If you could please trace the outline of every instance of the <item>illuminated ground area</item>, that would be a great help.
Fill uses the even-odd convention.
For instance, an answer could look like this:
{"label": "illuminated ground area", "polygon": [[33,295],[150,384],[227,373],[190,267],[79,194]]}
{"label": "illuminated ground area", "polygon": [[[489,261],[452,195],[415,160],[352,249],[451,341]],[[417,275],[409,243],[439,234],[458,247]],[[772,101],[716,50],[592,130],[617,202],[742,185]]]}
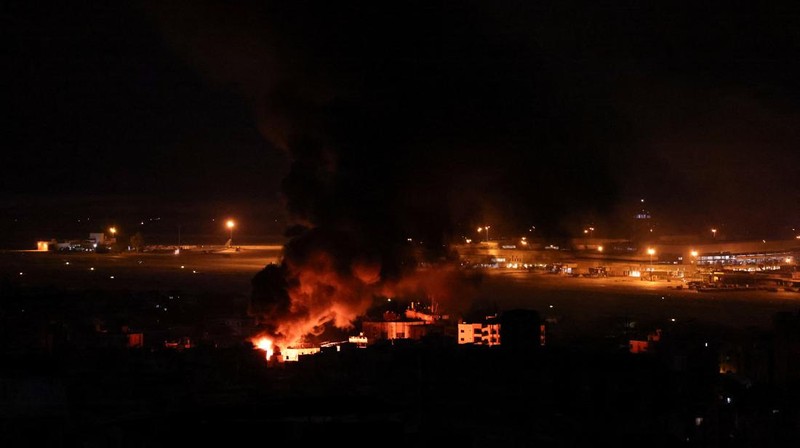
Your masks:
{"label": "illuminated ground area", "polygon": [[[680,282],[650,281],[626,277],[576,278],[543,273],[500,269],[483,270],[483,279],[475,302],[454,304],[454,310],[527,308],[539,311],[543,317],[557,317],[562,335],[587,331],[604,331],[601,326],[625,320],[638,322],[642,325],[708,325],[735,328],[768,328],[775,313],[782,311],[794,312],[800,309],[800,293],[781,290],[776,292],[762,291],[703,293],[683,288]],[[280,246],[227,253],[184,252],[178,255],[169,253],[73,254],[30,252],[0,252],[0,278],[23,287],[37,288],[47,286],[68,290],[151,291],[181,291],[185,293],[201,293],[249,295],[253,276],[267,264],[277,262],[280,256]]]}
{"label": "illuminated ground area", "polygon": [[685,288],[677,289],[681,282],[651,281],[621,277],[595,278],[582,278],[562,277],[557,275],[496,271],[484,283],[484,290],[490,291],[497,302],[505,308],[522,307],[536,309],[544,316],[564,317],[561,321],[562,331],[584,332],[592,328],[599,329],[605,324],[627,320],[654,327],[666,325],[679,326],[707,326],[737,329],[757,328],[762,329],[770,327],[775,313],[783,311],[796,312],[800,307],[800,293],[781,291],[777,292],[763,291],[703,293]]}
{"label": "illuminated ground area", "polygon": [[142,253],[104,254],[88,253],[10,252],[0,253],[0,266],[3,278],[14,279],[21,284],[36,287],[50,285],[64,289],[139,290],[180,290],[188,292],[242,293],[249,292],[251,277],[269,263],[277,262],[282,248],[276,246],[271,248],[253,249],[243,249],[238,252],[206,253],[199,251],[185,251],[177,255],[172,253]]}

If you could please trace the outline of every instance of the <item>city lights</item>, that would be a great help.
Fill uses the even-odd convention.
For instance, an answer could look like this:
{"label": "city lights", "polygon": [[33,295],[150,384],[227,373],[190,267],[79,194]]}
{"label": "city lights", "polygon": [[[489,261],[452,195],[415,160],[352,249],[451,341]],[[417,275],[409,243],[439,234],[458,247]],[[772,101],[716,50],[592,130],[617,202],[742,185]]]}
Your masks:
{"label": "city lights", "polygon": [[485,241],[488,242],[489,240],[489,232],[490,226],[486,225],[488,226],[478,227],[477,230],[479,232],[483,232],[481,231],[485,230],[485,236],[486,234]]}

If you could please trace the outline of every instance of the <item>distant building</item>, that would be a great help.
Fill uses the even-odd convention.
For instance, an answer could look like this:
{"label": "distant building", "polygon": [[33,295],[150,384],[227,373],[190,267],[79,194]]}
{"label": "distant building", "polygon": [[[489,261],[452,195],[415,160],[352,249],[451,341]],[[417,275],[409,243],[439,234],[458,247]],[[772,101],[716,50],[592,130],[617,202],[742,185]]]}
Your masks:
{"label": "distant building", "polygon": [[105,245],[106,243],[106,238],[104,233],[100,232],[98,233],[89,233],[89,240],[93,242],[95,246],[100,245]]}
{"label": "distant building", "polygon": [[381,340],[389,340],[402,339],[419,340],[432,333],[441,334],[445,332],[444,328],[450,316],[438,314],[435,302],[430,306],[426,307],[412,302],[402,315],[389,311],[385,312],[382,321],[376,320],[362,322],[362,330],[359,336],[364,338],[371,344]]}
{"label": "distant building", "polygon": [[348,342],[355,345],[356,347],[361,348],[366,348],[366,347],[368,343],[368,339],[364,334],[362,331],[359,335],[355,336],[351,336],[348,338]]}
{"label": "distant building", "polygon": [[419,340],[430,331],[431,324],[425,321],[419,320],[410,321],[402,320],[400,321],[366,321],[362,323],[362,332],[369,342],[374,342],[379,340],[406,339]]}
{"label": "distant building", "polygon": [[304,356],[319,353],[321,349],[320,346],[300,346],[298,347],[289,347],[282,350],[283,361],[288,362],[297,362],[300,356]]}
{"label": "distant building", "polygon": [[541,323],[538,312],[532,310],[516,309],[503,312],[501,315],[490,315],[480,322],[468,323],[462,322],[458,324],[458,334],[457,338],[458,344],[470,344],[494,346],[503,344],[508,347],[517,348],[535,347],[544,343],[544,327]]}
{"label": "distant building", "polygon": [[481,344],[482,342],[483,323],[458,323],[458,344]]}

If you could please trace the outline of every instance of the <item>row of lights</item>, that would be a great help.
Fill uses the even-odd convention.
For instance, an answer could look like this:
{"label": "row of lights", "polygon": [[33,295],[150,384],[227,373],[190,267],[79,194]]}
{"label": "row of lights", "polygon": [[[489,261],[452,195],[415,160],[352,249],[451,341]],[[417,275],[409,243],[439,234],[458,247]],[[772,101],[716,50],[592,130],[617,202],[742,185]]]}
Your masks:
{"label": "row of lights", "polygon": [[[225,224],[225,226],[229,229],[230,233],[231,244],[232,244],[233,230],[236,225],[235,221],[232,219],[228,219]],[[114,225],[109,228],[109,232],[114,238],[117,232],[117,229]]]}
{"label": "row of lights", "polygon": [[[486,234],[486,241],[489,241],[489,230],[491,226],[485,225],[487,226],[478,227],[477,230],[479,233],[485,230]],[[592,238],[595,227],[589,227],[584,229],[583,228],[583,233],[588,235]],[[717,231],[719,231],[715,228],[711,228],[710,230],[714,239],[716,239]],[[228,226],[232,229],[233,223],[230,219],[228,222]],[[800,239],[800,235],[796,235],[796,239]],[[528,230],[531,231],[535,229],[535,226]],[[602,251],[602,249],[599,250]]]}

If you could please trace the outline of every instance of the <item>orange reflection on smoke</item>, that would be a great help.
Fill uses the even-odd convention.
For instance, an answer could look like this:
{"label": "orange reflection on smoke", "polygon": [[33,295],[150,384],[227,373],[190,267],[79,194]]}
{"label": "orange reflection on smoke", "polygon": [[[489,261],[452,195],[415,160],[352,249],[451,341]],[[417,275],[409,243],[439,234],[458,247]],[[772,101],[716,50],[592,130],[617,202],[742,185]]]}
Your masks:
{"label": "orange reflection on smoke", "polygon": [[253,338],[251,341],[256,348],[265,351],[267,362],[273,354],[273,344],[272,340],[264,336],[259,336],[261,337]]}

